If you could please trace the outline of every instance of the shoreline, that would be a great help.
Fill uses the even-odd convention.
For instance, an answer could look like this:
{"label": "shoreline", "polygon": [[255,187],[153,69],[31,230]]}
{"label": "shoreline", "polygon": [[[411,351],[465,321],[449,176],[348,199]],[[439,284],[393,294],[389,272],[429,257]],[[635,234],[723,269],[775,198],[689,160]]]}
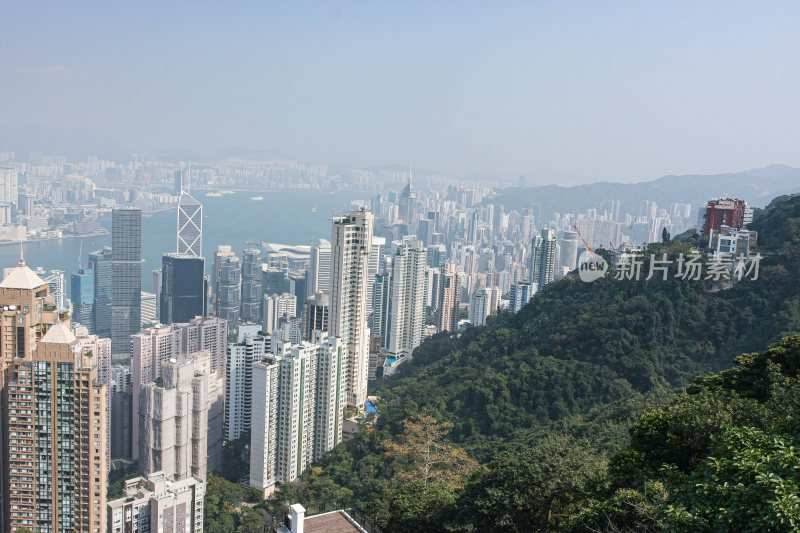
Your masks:
{"label": "shoreline", "polygon": [[24,240],[8,241],[4,240],[0,241],[0,246],[17,245],[21,244],[51,241],[73,238],[96,237],[110,235],[109,230],[104,230],[104,232],[97,232],[79,235],[71,234],[63,235],[58,237],[33,238]]}

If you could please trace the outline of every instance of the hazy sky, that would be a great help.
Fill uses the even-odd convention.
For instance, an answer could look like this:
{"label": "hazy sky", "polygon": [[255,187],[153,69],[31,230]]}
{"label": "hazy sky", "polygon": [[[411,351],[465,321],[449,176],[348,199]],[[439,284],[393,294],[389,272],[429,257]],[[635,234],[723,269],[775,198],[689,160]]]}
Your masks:
{"label": "hazy sky", "polygon": [[230,147],[272,150],[309,162],[359,166],[399,163],[455,174],[473,172],[527,174],[530,183],[574,183],[600,180],[639,181],[673,173],[736,171],[776,163],[800,165],[800,3],[736,2],[344,2],[164,2],[26,2],[9,0],[0,4],[0,125],[5,128],[27,125],[99,128],[133,150],[188,149],[206,153]]}

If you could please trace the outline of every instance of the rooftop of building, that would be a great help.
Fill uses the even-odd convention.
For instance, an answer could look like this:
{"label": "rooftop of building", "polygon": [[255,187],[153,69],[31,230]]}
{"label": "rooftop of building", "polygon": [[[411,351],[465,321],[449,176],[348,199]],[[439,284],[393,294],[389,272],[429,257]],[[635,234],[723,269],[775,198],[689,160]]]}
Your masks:
{"label": "rooftop of building", "polygon": [[26,266],[23,258],[21,257],[18,266],[12,269],[0,284],[0,288],[16,289],[33,290],[48,284],[32,270]]}
{"label": "rooftop of building", "polygon": [[57,344],[70,344],[77,340],[76,336],[73,333],[63,322],[58,322],[50,327],[47,332],[41,340],[42,343]]}
{"label": "rooftop of building", "polygon": [[304,529],[305,533],[361,533],[365,531],[343,510],[339,510],[305,518]]}

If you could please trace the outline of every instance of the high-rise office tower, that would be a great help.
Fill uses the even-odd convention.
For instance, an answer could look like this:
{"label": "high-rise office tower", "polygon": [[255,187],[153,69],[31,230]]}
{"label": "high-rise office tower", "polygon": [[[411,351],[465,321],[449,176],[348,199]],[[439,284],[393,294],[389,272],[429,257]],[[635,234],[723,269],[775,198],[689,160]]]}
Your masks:
{"label": "high-rise office tower", "polygon": [[225,420],[225,441],[232,441],[241,437],[243,433],[247,433],[250,429],[252,390],[252,371],[254,363],[262,360],[268,351],[268,341],[262,337],[252,337],[247,335],[240,343],[228,343],[227,354]]}
{"label": "high-rise office tower", "polygon": [[343,351],[338,339],[329,339],[322,333],[315,336],[314,342],[297,345],[282,343],[275,347],[275,354],[255,363],[253,370],[251,441],[250,456],[250,485],[260,490],[265,496],[273,493],[276,482],[294,481],[311,462],[317,460],[341,441],[344,405],[345,401],[341,384],[343,361]]}
{"label": "high-rise office tower", "polygon": [[259,323],[261,320],[261,313],[263,292],[262,289],[262,264],[260,254],[260,250],[250,248],[243,251],[242,269],[241,312],[241,319],[243,323]]}
{"label": "high-rise office tower", "polygon": [[[52,298],[49,294],[49,285],[25,265],[21,256],[18,266],[10,270],[0,284],[0,333],[7,341],[0,345],[0,413],[7,412],[6,380],[11,377],[22,360],[30,361],[35,344],[45,335],[47,329],[57,320],[57,312]],[[8,524],[7,507],[9,491],[7,472],[10,446],[8,428],[6,424],[0,424],[0,481],[2,488],[0,492],[0,524]]]}
{"label": "high-rise office tower", "polygon": [[235,254],[229,245],[219,245],[214,255],[214,261],[212,274],[213,310],[215,315],[217,315],[219,307],[219,273],[222,260],[227,257],[233,257]]}
{"label": "high-rise office tower", "polygon": [[416,192],[412,185],[412,173],[409,167],[408,182],[401,193],[398,204],[398,221],[403,223],[410,224],[416,219]]}
{"label": "high-rise office tower", "polygon": [[456,331],[458,322],[458,313],[460,297],[460,275],[454,263],[449,263],[442,267],[441,282],[439,306],[437,310],[439,315],[439,331]]}
{"label": "high-rise office tower", "polygon": [[241,304],[241,276],[242,272],[241,263],[238,257],[230,251],[230,247],[219,247],[225,249],[219,250],[215,256],[216,290],[216,316],[227,321],[229,330],[236,331],[239,323]]}
{"label": "high-rise office tower", "polygon": [[265,295],[263,299],[262,320],[263,331],[267,334],[271,334],[278,326],[280,319],[284,317],[296,317],[296,299],[295,295],[288,293],[279,294]]}
{"label": "high-rise office tower", "polygon": [[7,473],[9,486],[13,488],[7,494],[9,512],[3,524],[11,531],[24,527],[37,531],[67,532],[76,531],[101,531],[105,520],[105,504],[107,477],[106,428],[106,385],[99,382],[93,358],[89,354],[74,350],[77,340],[65,323],[55,323],[37,344],[31,358],[19,364],[8,386],[8,403],[3,414],[9,437],[5,449],[14,451],[9,456]]}
{"label": "high-rise office tower", "polygon": [[65,272],[61,270],[51,270],[41,278],[50,286],[50,293],[53,297],[55,305],[59,311],[63,311],[67,309],[65,282]]}
{"label": "high-rise office tower", "polygon": [[81,324],[87,327],[90,333],[94,331],[93,315],[94,293],[94,276],[91,268],[82,268],[76,273],[71,273],[70,288],[72,307],[73,311],[72,316],[72,322]]}
{"label": "high-rise office tower", "polygon": [[564,231],[561,235],[559,244],[560,248],[559,267],[566,267],[571,271],[576,269],[577,261],[579,246],[579,237],[576,231]]}
{"label": "high-rise office tower", "polygon": [[105,247],[89,254],[89,267],[93,271],[94,279],[94,300],[93,311],[94,333],[101,337],[111,338],[111,326],[113,283],[112,253],[111,248]]}
{"label": "high-rise office tower", "polygon": [[373,215],[366,211],[352,211],[350,215],[333,219],[331,257],[331,306],[329,322],[329,335],[341,338],[344,354],[344,382],[347,402],[351,407],[362,408],[366,400],[368,373],[368,359],[369,335],[367,309],[367,291],[368,271],[374,220]]}
{"label": "high-rise office tower", "polygon": [[425,317],[425,290],[426,250],[420,241],[413,236],[406,236],[398,247],[392,262],[393,272],[391,290],[391,312],[387,346],[389,354],[397,359],[411,357],[414,350],[422,342]]}
{"label": "high-rise office tower", "polygon": [[127,356],[131,350],[130,337],[141,329],[141,210],[129,208],[115,208],[112,212],[112,314],[111,328],[112,353]]}
{"label": "high-rise office tower", "polygon": [[182,193],[179,199],[177,210],[177,244],[176,251],[180,254],[185,254],[197,257],[202,257],[202,223],[203,211],[201,203],[187,193]]}
{"label": "high-rise office tower", "polygon": [[557,244],[555,231],[546,227],[542,232],[541,236],[536,236],[532,241],[532,248],[530,268],[530,281],[536,283],[539,289],[554,281],[554,275],[556,244]]}
{"label": "high-rise office tower", "polygon": [[325,239],[321,239],[311,246],[311,256],[309,266],[307,273],[306,296],[312,296],[317,292],[330,292],[331,286],[331,243]]}
{"label": "high-rise office tower", "polygon": [[186,323],[197,316],[204,317],[206,312],[205,306],[206,302],[205,290],[206,284],[204,276],[204,258],[186,254],[164,254],[162,261],[162,282],[160,307],[160,320],[161,324]]}
{"label": "high-rise office tower", "polygon": [[303,336],[305,340],[310,340],[314,331],[328,331],[330,306],[330,293],[318,292],[306,300],[303,316],[304,323],[303,330]]}
{"label": "high-rise office tower", "polygon": [[159,472],[145,477],[139,477],[124,481],[123,497],[107,503],[107,533],[171,532],[182,533],[203,533],[203,518],[205,483],[196,477],[191,477],[177,481],[170,480],[164,473]]}

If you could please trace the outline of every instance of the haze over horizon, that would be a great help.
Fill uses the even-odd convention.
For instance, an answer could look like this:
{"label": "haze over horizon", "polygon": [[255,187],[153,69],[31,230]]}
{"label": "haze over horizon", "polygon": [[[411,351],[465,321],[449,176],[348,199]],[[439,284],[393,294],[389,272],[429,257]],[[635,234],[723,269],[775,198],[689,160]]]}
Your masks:
{"label": "haze over horizon", "polygon": [[565,186],[596,181],[641,182],[668,175],[734,172],[776,164],[800,166],[797,95],[800,77],[793,54],[800,48],[800,37],[793,28],[800,6],[791,3],[733,4],[719,2],[646,5],[623,3],[595,5],[440,3],[297,5],[243,3],[233,6],[179,4],[114,6],[81,4],[41,6],[20,4],[0,6],[5,36],[0,55],[2,116],[0,150],[12,150],[16,132],[39,124],[55,130],[94,130],[106,133],[126,149],[145,152],[179,149],[208,154],[234,146],[272,151],[309,163],[354,167],[413,163],[415,167],[456,175],[527,176],[529,185],[557,183]]}

